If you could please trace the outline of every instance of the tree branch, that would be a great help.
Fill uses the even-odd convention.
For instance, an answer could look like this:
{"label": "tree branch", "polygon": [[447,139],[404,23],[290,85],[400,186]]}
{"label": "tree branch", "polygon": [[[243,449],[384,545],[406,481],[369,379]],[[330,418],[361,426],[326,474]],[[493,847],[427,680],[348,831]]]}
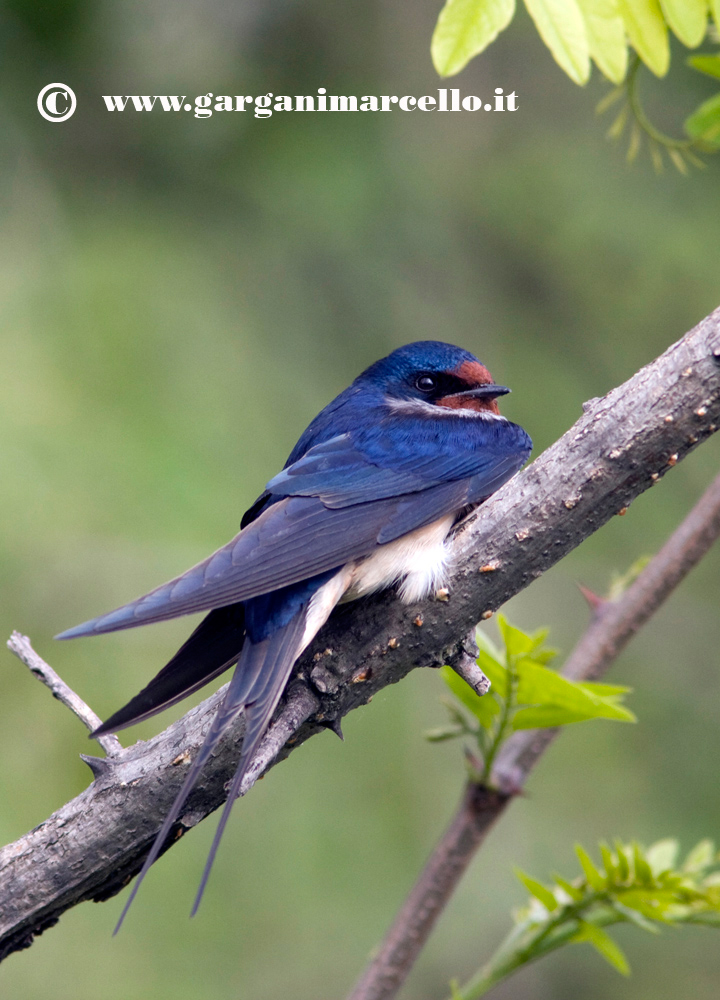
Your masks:
{"label": "tree branch", "polygon": [[[460,641],[480,619],[530,583],[654,483],[720,425],[720,309],[607,397],[589,402],[581,419],[556,443],[462,523],[455,537],[456,566],[449,582],[449,600],[427,601],[409,609],[389,593],[340,608],[299,662],[294,681],[258,751],[243,788],[245,792],[261,773],[322,727],[338,728],[340,719],[386,685],[398,681],[415,667],[457,663],[467,656]],[[103,900],[115,894],[137,873],[222,696],[220,691],[153,739],[126,749],[118,758],[88,758],[96,778],[90,787],[34,830],[0,852],[0,958],[31,943],[33,936],[57,921],[62,911],[86,899]],[[167,846],[220,805],[237,762],[243,727],[241,719],[206,767]]]}
{"label": "tree branch", "polygon": [[[400,989],[436,923],[489,830],[522,789],[529,774],[561,729],[519,730],[506,741],[499,752],[488,786],[468,780],[459,806],[447,830],[443,834],[379,948],[347,1000],[391,1000]],[[617,602],[602,601],[597,604],[593,620],[564,665],[562,674],[574,680],[594,680],[604,675],[627,643],[720,537],[720,473],[672,536]]]}

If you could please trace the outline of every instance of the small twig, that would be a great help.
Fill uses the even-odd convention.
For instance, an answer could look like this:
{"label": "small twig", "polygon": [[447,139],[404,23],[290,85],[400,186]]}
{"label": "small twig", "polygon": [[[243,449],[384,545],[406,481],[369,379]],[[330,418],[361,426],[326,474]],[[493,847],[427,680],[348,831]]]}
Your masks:
{"label": "small twig", "polygon": [[[504,743],[498,755],[488,786],[469,780],[458,810],[433,852],[377,952],[347,1000],[389,1000],[397,994],[438,919],[490,828],[521,789],[532,769],[560,729],[518,731]],[[602,677],[634,634],[642,627],[692,568],[702,559],[720,534],[720,479],[718,475],[680,526],[617,602],[602,602],[585,633],[565,663],[562,674],[578,681]]]}
{"label": "small twig", "polygon": [[[83,723],[91,733],[102,724],[102,720],[89,707],[32,648],[29,638],[14,630],[6,645],[29,669],[33,675],[49,688],[53,696],[73,712]],[[108,757],[116,757],[122,754],[123,749],[117,737],[113,735],[97,737],[97,742],[104,750]]]}
{"label": "small twig", "polygon": [[462,645],[460,653],[450,664],[453,670],[480,696],[486,695],[492,686],[489,680],[477,664],[476,660],[478,653],[477,646],[473,632]]}

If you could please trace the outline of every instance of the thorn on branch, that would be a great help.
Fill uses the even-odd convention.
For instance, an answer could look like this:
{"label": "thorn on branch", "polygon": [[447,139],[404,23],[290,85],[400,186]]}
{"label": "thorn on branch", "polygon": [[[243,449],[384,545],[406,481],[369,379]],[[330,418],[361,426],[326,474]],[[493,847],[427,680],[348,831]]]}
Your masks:
{"label": "thorn on branch", "polygon": [[577,584],[579,591],[585,599],[594,617],[598,615],[607,602],[605,598],[603,598],[592,591],[588,588],[581,584]]}
{"label": "thorn on branch", "polygon": [[105,776],[112,768],[113,758],[102,758],[84,754],[80,754],[80,758],[88,765],[93,775],[95,781]]}
{"label": "thorn on branch", "polygon": [[322,727],[331,731],[343,741],[344,741],[344,735],[342,731],[340,718],[338,717],[331,719],[318,719],[317,721]]}

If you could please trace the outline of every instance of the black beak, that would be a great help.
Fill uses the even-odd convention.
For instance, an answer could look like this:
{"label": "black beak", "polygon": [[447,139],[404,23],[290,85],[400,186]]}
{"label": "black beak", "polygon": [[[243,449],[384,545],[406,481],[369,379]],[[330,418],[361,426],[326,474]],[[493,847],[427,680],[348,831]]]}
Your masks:
{"label": "black beak", "polygon": [[510,393],[511,391],[508,387],[497,385],[491,383],[476,387],[476,388],[452,394],[454,398],[464,399],[462,398],[494,399],[500,396]]}

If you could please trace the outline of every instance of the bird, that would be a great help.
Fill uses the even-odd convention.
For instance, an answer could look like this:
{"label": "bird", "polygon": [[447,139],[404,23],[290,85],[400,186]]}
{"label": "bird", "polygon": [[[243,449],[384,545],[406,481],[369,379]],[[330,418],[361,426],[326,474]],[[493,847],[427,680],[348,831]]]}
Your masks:
{"label": "bird", "polygon": [[295,663],[337,605],[394,586],[405,603],[415,603],[441,588],[451,563],[449,536],[456,521],[508,481],[526,462],[533,444],[524,429],[500,414],[497,399],[511,390],[495,383],[487,368],[471,352],[441,341],[419,341],[402,346],[368,367],[315,417],[298,440],[281,472],[275,475],[242,518],[240,531],[232,540],[180,576],[121,607],[61,633],[55,638],[68,639],[117,631],[198,612],[209,612],[182,646],[147,686],[90,735],[115,733],[152,716],[191,694],[234,665],[229,686],[177,797],[154,840],[114,932],[118,931],[145,875],[159,855],[201,771],[227,729],[244,712],[245,728],[241,753],[190,915],[197,912],[229,814],[249,765],[269,725]]}

